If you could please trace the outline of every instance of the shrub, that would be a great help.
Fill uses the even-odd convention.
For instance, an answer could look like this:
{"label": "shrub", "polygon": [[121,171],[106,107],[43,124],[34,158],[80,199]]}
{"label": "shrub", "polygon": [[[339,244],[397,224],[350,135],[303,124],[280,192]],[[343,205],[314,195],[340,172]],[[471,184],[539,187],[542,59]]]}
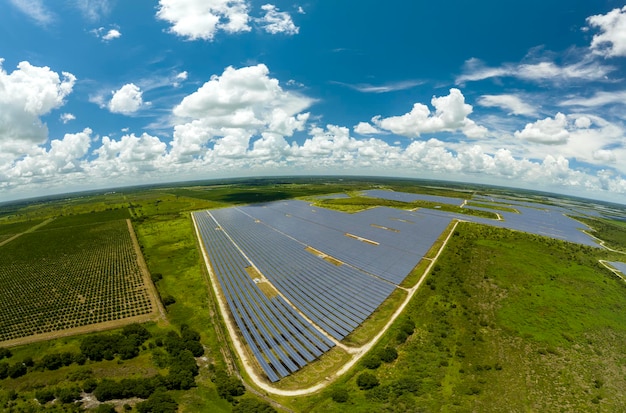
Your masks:
{"label": "shrub", "polygon": [[380,357],[376,354],[368,354],[363,358],[362,362],[363,366],[369,369],[373,370],[378,368],[381,364],[382,363]]}
{"label": "shrub", "polygon": [[389,363],[397,359],[398,355],[397,351],[395,348],[391,347],[385,347],[385,348],[379,351],[379,356],[381,360],[387,363]]}
{"label": "shrub", "polygon": [[21,362],[17,362],[9,367],[8,370],[8,376],[12,378],[17,378],[22,376],[26,374],[27,372],[27,367]]}
{"label": "shrub", "polygon": [[342,387],[337,387],[332,390],[331,395],[332,400],[338,403],[344,403],[348,401],[349,397],[349,393],[346,388]]}
{"label": "shrub", "polygon": [[5,348],[0,348],[0,360],[5,359],[3,358],[8,358],[12,357],[12,354],[10,350]]}
{"label": "shrub", "polygon": [[53,390],[50,388],[40,388],[42,389],[37,389],[34,394],[35,397],[39,403],[43,405],[50,401],[54,400],[55,396]]}
{"label": "shrub", "polygon": [[241,400],[238,404],[234,406],[232,412],[235,413],[278,413],[272,406],[265,402],[255,399],[246,398]]}
{"label": "shrub", "polygon": [[137,404],[137,411],[140,413],[176,413],[178,410],[178,405],[173,399],[166,391],[162,390],[156,391],[146,400]]}
{"label": "shrub", "polygon": [[379,385],[379,380],[373,374],[366,372],[360,374],[357,378],[357,383],[358,387],[362,390],[368,390],[373,388]]}

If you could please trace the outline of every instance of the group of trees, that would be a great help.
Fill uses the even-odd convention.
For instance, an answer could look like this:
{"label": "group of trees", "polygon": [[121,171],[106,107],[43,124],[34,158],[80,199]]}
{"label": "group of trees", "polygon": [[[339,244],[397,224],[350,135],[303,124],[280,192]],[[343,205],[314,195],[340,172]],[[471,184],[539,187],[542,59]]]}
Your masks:
{"label": "group of trees", "polygon": [[120,334],[100,334],[89,336],[83,339],[80,346],[81,352],[84,356],[94,361],[111,360],[117,355],[123,360],[132,359],[138,355],[142,344],[152,336],[143,326],[136,324],[131,324],[124,327]]}

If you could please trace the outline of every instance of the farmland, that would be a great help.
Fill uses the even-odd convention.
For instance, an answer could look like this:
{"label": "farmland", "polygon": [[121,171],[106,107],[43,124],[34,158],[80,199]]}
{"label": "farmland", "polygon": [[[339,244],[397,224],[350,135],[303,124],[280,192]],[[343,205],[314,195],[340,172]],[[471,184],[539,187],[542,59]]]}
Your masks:
{"label": "farmland", "polygon": [[153,314],[156,309],[155,301],[146,285],[147,278],[140,268],[127,221],[123,219],[87,219],[79,215],[59,219],[30,233],[26,233],[1,247],[0,252],[3,258],[0,262],[0,341],[18,341],[26,337],[37,338],[50,336],[63,331],[101,323],[109,323],[125,319],[135,320]]}

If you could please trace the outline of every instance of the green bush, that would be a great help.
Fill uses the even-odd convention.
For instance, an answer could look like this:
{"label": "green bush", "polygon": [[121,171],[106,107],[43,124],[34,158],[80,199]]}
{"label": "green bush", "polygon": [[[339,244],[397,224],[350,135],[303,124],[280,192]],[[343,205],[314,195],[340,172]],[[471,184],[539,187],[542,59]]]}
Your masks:
{"label": "green bush", "polygon": [[373,388],[379,385],[380,384],[378,379],[373,374],[366,372],[360,374],[357,378],[357,383],[358,387],[362,390],[368,390]]}
{"label": "green bush", "polygon": [[338,388],[334,388],[331,392],[331,396],[332,400],[338,403],[344,403],[348,401],[349,397],[349,393],[347,389],[343,387],[336,387]]}

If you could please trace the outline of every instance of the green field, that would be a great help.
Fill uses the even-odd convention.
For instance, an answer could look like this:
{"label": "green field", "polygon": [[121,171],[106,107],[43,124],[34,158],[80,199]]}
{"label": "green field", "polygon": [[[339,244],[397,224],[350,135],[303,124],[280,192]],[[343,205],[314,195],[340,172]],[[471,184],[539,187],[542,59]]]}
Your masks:
{"label": "green field", "polygon": [[[597,257],[606,254],[598,250],[522,233],[470,224],[461,223],[423,288],[416,294],[404,316],[415,323],[415,332],[404,343],[398,343],[398,326],[384,337],[378,347],[393,346],[399,354],[398,359],[370,371],[362,365],[323,393],[300,400],[297,405],[300,411],[409,411],[448,411],[452,412],[551,411],[621,411],[625,403],[626,376],[622,373],[626,363],[626,285],[597,264]],[[380,384],[369,390],[361,390],[357,384],[358,377],[366,372],[375,376]],[[340,390],[348,393],[348,400],[341,404],[333,400],[333,395]],[[520,260],[519,256],[532,256],[533,260]]]}
{"label": "green field", "polygon": [[55,230],[46,225],[36,232],[25,234],[0,248],[3,259],[0,263],[0,342],[39,334],[50,333],[83,326],[148,314],[155,311],[138,264],[126,220],[103,222],[78,227],[60,227]]}
{"label": "green field", "polygon": [[[463,185],[454,187],[401,180],[304,178],[272,180],[268,179],[136,189],[0,207],[0,242],[52,218],[43,226],[0,247],[0,310],[12,316],[0,316],[0,334],[13,333],[29,325],[48,326],[52,333],[85,322],[88,330],[99,320],[123,318],[140,309],[143,295],[132,289],[124,274],[136,272],[131,263],[125,218],[130,218],[160,297],[167,302],[166,319],[144,324],[153,336],[140,347],[137,357],[86,361],[84,366],[75,362],[51,371],[43,367],[46,356],[81,352],[81,341],[95,333],[58,338],[10,347],[11,356],[3,359],[0,350],[0,378],[4,364],[12,370],[27,362],[23,376],[0,379],[0,411],[81,411],[81,407],[70,403],[47,403],[43,408],[34,398],[43,389],[83,389],[89,380],[146,379],[176,371],[162,341],[185,325],[198,332],[205,354],[195,359],[200,371],[189,388],[179,389],[170,384],[167,391],[183,412],[211,411],[229,412],[251,404],[270,411],[269,402],[279,411],[353,412],[481,412],[624,411],[626,380],[626,283],[598,264],[598,260],[625,261],[622,254],[527,234],[460,222],[451,240],[407,308],[381,340],[357,365],[317,394],[284,398],[258,390],[245,374],[223,325],[198,247],[189,211],[246,203],[347,192],[350,198],[320,200],[318,205],[352,211],[378,206],[406,208],[434,208],[440,204],[396,203],[357,196],[361,190],[376,188],[468,199],[482,190]],[[279,387],[293,389],[321,381],[349,358],[342,349],[281,382]],[[626,250],[625,226],[621,221],[586,219],[598,236],[614,249]],[[378,330],[401,298],[399,294],[346,340],[352,345],[362,345]],[[117,404],[117,411],[137,412],[137,400],[127,399]],[[430,261],[424,260],[403,286],[411,288]],[[92,286],[106,276],[117,287],[112,290]],[[105,291],[118,298],[117,304],[103,305]],[[28,316],[28,309],[36,308],[48,318]],[[76,316],[96,301],[87,318]],[[20,284],[28,293],[15,292],[10,284]],[[248,389],[242,388],[236,374],[242,374]],[[103,278],[102,269],[112,264],[111,271]],[[119,328],[100,334],[121,334]],[[450,205],[454,212],[470,211]],[[57,311],[54,306],[65,306],[68,311]],[[493,187],[484,193],[498,194]],[[18,327],[12,320],[23,320]]]}

